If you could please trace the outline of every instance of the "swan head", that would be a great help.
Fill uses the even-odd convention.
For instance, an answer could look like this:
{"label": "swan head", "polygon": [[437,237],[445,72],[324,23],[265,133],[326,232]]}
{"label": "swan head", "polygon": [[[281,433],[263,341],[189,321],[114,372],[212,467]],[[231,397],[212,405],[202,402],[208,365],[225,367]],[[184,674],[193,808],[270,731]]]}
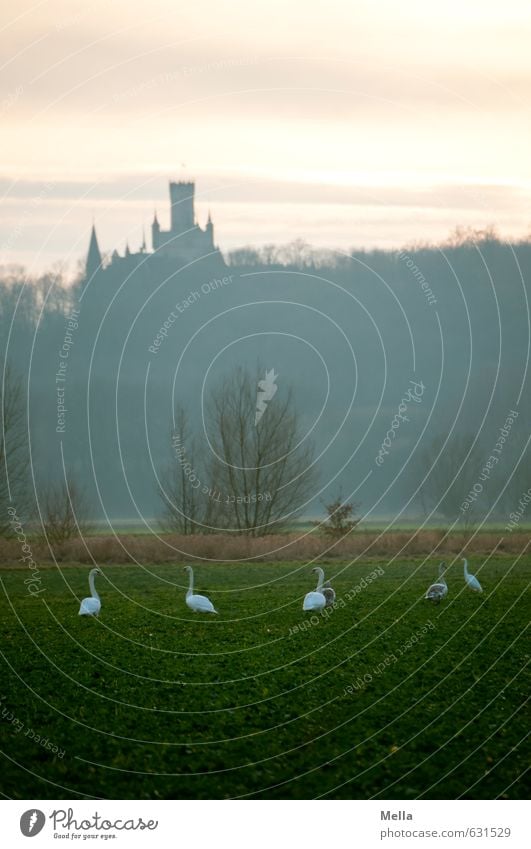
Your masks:
{"label": "swan head", "polygon": [[192,567],[189,565],[185,565],[184,567],[184,571],[191,573],[192,571]]}
{"label": "swan head", "polygon": [[90,574],[95,576],[96,575],[101,575],[102,573],[101,569],[98,567],[96,567],[91,570]]}

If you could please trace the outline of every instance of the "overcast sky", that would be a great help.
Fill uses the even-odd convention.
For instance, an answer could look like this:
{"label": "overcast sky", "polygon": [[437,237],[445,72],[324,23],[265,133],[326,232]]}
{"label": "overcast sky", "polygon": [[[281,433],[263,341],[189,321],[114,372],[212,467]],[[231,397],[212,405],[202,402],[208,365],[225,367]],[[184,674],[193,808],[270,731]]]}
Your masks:
{"label": "overcast sky", "polygon": [[61,257],[71,261],[84,253],[93,216],[103,249],[123,248],[127,238],[134,249],[157,207],[163,227],[169,220],[167,180],[186,177],[196,179],[198,221],[203,224],[210,207],[221,250],[249,243],[282,242],[298,237],[329,247],[388,246],[443,238],[457,225],[497,225],[503,236],[519,236],[531,232],[531,109],[531,4],[526,0],[447,0],[443,3],[420,0],[303,0],[194,0],[188,4],[169,0],[85,0],[3,0],[0,28],[0,262],[25,262],[37,270]]}

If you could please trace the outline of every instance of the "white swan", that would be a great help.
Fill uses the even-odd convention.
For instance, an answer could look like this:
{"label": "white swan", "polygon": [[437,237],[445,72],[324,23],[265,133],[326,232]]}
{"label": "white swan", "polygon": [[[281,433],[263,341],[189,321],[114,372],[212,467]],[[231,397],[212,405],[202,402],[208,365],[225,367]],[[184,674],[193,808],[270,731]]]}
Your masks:
{"label": "white swan", "polygon": [[194,594],[193,589],[194,576],[192,567],[188,565],[183,568],[189,573],[190,577],[189,587],[186,594],[186,603],[189,608],[195,612],[212,613],[217,614],[218,612],[214,607],[211,601],[205,596],[197,594]]}
{"label": "white swan", "polygon": [[102,574],[100,568],[93,568],[89,574],[89,585],[91,592],[91,596],[83,599],[80,604],[79,615],[92,615],[98,616],[101,609],[101,600],[95,588],[94,580],[96,575]]}
{"label": "white swan", "polygon": [[330,581],[326,581],[322,588],[322,592],[325,597],[326,603],[326,607],[332,606],[336,599],[336,594],[334,589],[330,585]]}
{"label": "white swan", "polygon": [[473,575],[469,574],[468,569],[468,563],[466,558],[463,558],[464,570],[464,577],[467,584],[470,589],[476,592],[481,593],[484,591],[478,579]]}
{"label": "white swan", "polygon": [[439,566],[439,580],[431,585],[427,590],[424,598],[429,600],[437,604],[439,604],[441,600],[445,598],[448,592],[446,581],[443,576],[447,565],[443,562]]}
{"label": "white swan", "polygon": [[316,591],[307,593],[303,602],[303,611],[314,611],[323,609],[326,604],[326,598],[322,591],[322,587],[324,579],[324,573],[323,569],[319,567],[312,568],[312,573],[319,575],[318,576],[318,582]]}

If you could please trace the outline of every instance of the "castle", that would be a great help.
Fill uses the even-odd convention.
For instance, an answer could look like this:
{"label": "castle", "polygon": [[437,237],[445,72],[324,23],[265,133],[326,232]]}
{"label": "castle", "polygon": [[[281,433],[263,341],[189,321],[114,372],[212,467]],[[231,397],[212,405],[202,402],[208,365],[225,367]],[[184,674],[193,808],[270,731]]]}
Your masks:
{"label": "castle", "polygon": [[[151,228],[153,253],[149,254],[146,249],[145,238],[138,252],[132,253],[127,245],[123,257],[115,250],[111,257],[110,266],[122,265],[132,266],[151,257],[165,260],[177,264],[186,264],[219,252],[214,242],[213,224],[209,213],[207,223],[204,230],[198,225],[195,218],[194,202],[195,182],[169,182],[171,210],[170,230],[162,230],[155,212]],[[102,269],[102,257],[99,247],[95,228],[93,224],[85,269],[87,279]]]}

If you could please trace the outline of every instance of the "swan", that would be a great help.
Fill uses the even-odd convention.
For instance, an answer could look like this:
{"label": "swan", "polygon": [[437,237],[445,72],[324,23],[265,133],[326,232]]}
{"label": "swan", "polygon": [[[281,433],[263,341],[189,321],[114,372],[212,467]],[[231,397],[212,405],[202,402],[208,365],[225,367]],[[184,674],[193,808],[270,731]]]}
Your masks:
{"label": "swan", "polygon": [[476,592],[481,593],[484,591],[478,579],[473,575],[469,574],[468,569],[468,563],[466,558],[463,558],[464,570],[464,577],[467,584],[470,589]]}
{"label": "swan", "polygon": [[91,593],[91,596],[83,599],[80,604],[79,615],[87,615],[98,616],[101,609],[101,600],[95,588],[95,576],[102,574],[100,568],[93,568],[89,574],[89,585]]}
{"label": "swan", "polygon": [[323,595],[325,596],[326,604],[325,606],[328,607],[333,605],[336,599],[336,594],[334,589],[330,585],[330,581],[326,581],[323,586],[322,591]]}
{"label": "swan", "polygon": [[324,573],[323,569],[319,567],[312,568],[312,573],[319,575],[318,576],[318,582],[316,590],[308,593],[306,595],[303,602],[303,611],[314,611],[323,609],[326,604],[326,598],[322,591],[322,587],[324,579]]}
{"label": "swan", "polygon": [[439,580],[431,585],[427,590],[424,598],[429,600],[437,604],[439,604],[441,600],[445,598],[448,592],[448,588],[445,580],[443,576],[446,568],[445,562],[442,562],[439,566]]}
{"label": "swan", "polygon": [[195,612],[212,613],[217,614],[218,612],[214,607],[211,601],[205,596],[197,594],[194,594],[193,589],[194,576],[192,567],[188,565],[183,568],[189,573],[190,577],[189,587],[186,593],[186,603],[189,608]]}

